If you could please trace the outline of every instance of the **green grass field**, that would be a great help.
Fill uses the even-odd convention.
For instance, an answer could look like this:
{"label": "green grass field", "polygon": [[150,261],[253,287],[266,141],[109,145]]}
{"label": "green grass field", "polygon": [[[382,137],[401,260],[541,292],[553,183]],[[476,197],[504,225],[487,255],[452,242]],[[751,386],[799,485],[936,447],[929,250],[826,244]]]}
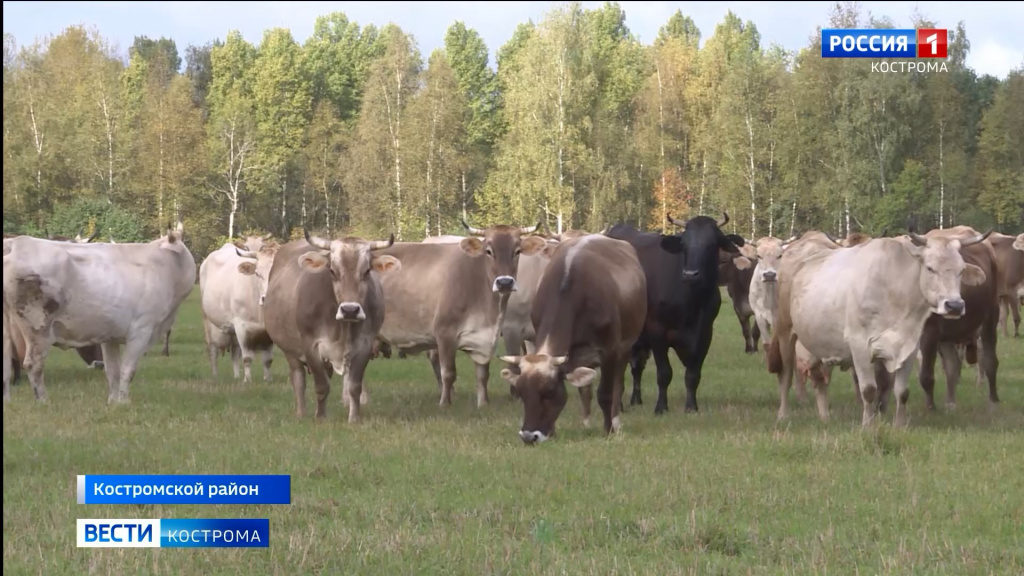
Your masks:
{"label": "green grass field", "polygon": [[[684,414],[682,372],[676,361],[668,415],[654,417],[655,373],[651,362],[644,380],[645,405],[627,411],[622,435],[605,439],[599,425],[583,429],[575,392],[559,421],[559,437],[538,447],[524,447],[517,435],[522,412],[493,364],[488,408],[476,409],[472,364],[460,353],[453,407],[442,409],[427,358],[373,360],[366,375],[371,397],[361,425],[349,426],[338,377],[333,380],[327,421],[297,420],[283,356],[275,352],[274,382],[265,384],[255,362],[256,384],[244,386],[232,380],[229,358],[221,358],[219,379],[212,379],[203,343],[197,288],[180,311],[167,359],[154,347],[140,365],[127,406],[109,407],[103,371],[86,369],[73,351],[54,351],[47,364],[49,405],[37,404],[25,379],[4,409],[3,569],[7,574],[243,574],[525,574],[958,574],[1024,574],[1024,339],[999,340],[1001,406],[990,412],[985,391],[975,387],[973,368],[965,369],[956,412],[926,413],[916,373],[911,390],[909,429],[893,430],[890,410],[879,427],[863,432],[849,374],[837,371],[831,388],[832,422],[821,424],[811,403],[795,403],[793,418],[777,425],[778,388],[759,357],[744,355],[738,325],[726,295],[699,393],[700,415]],[[88,506],[76,504],[76,474],[291,474],[291,506]],[[76,518],[246,517],[270,519],[270,549],[77,549]],[[307,405],[312,415],[316,397],[309,379]],[[941,376],[935,390],[941,407],[945,384]]]}

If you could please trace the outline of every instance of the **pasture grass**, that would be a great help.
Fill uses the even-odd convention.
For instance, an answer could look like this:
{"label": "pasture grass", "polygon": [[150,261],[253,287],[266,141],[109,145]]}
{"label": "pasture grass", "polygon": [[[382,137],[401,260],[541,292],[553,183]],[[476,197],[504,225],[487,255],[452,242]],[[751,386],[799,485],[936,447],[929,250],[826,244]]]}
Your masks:
{"label": "pasture grass", "polygon": [[[876,428],[863,431],[849,373],[836,372],[830,393],[833,419],[820,424],[812,403],[796,403],[790,420],[777,424],[778,390],[760,357],[744,355],[736,319],[726,295],[698,396],[700,414],[683,414],[682,371],[676,360],[667,416],[653,416],[656,388],[652,361],[644,379],[645,404],[623,415],[624,433],[605,439],[599,425],[583,429],[575,392],[559,421],[559,437],[539,447],[523,447],[517,435],[523,408],[510,399],[493,363],[489,407],[476,409],[472,364],[460,353],[453,407],[440,409],[433,374],[425,357],[372,361],[366,376],[371,398],[361,425],[348,425],[338,377],[333,380],[327,420],[317,425],[311,416],[315,401],[311,378],[307,388],[310,417],[297,420],[283,356],[276,351],[272,383],[262,383],[260,364],[254,362],[255,385],[234,382],[227,356],[220,359],[220,378],[212,379],[203,343],[196,289],[181,309],[167,359],[154,347],[140,365],[127,406],[107,407],[103,371],[87,369],[73,351],[54,351],[46,365],[50,403],[37,404],[26,381],[14,388],[3,418],[3,569],[7,574],[241,574],[528,574],[900,574],[1024,574],[1024,339],[999,339],[1001,406],[990,412],[985,391],[974,386],[974,369],[965,369],[955,414],[943,409],[944,378],[936,384],[939,411],[927,414],[915,373],[908,430],[892,429],[890,411]],[[76,474],[291,474],[293,504],[278,506],[76,505]],[[245,517],[271,519],[269,549],[77,549],[74,521],[78,518]]]}

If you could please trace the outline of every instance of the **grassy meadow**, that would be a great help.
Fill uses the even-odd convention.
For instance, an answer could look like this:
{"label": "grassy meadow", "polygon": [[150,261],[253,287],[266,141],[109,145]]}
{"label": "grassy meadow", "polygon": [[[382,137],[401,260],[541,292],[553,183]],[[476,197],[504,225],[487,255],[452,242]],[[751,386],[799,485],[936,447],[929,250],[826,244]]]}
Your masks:
{"label": "grassy meadow", "polygon": [[[812,402],[796,403],[791,420],[777,424],[778,391],[760,356],[745,356],[737,322],[726,295],[698,396],[700,414],[683,414],[683,371],[676,360],[667,416],[652,415],[657,391],[653,361],[644,376],[644,406],[627,408],[622,434],[606,439],[599,426],[582,427],[578,395],[572,392],[554,440],[536,447],[523,446],[517,435],[523,408],[511,399],[493,361],[489,407],[476,409],[472,364],[460,352],[453,407],[442,408],[427,358],[373,360],[366,375],[371,399],[360,425],[349,426],[338,377],[333,378],[327,421],[314,423],[315,394],[310,377],[307,386],[308,417],[297,420],[284,357],[276,351],[272,383],[263,382],[259,361],[253,363],[254,385],[234,381],[228,356],[220,359],[220,377],[213,379],[204,349],[197,288],[181,309],[166,359],[156,346],[142,362],[131,389],[132,404],[108,408],[104,373],[86,368],[73,351],[54,351],[47,364],[49,404],[37,404],[25,377],[3,414],[3,569],[7,574],[203,574],[545,575],[550,574],[955,574],[959,575],[1024,574],[1024,339],[999,340],[1001,405],[990,412],[985,390],[974,387],[974,368],[965,369],[955,414],[944,410],[944,377],[935,385],[939,411],[926,413],[916,374],[911,388],[909,429],[893,430],[891,409],[875,429],[863,431],[849,374],[836,371],[831,390],[832,422],[820,424]],[[121,506],[76,504],[76,474],[291,474],[293,504],[278,506]],[[269,517],[271,539],[269,549],[77,549],[75,543],[76,518]]]}

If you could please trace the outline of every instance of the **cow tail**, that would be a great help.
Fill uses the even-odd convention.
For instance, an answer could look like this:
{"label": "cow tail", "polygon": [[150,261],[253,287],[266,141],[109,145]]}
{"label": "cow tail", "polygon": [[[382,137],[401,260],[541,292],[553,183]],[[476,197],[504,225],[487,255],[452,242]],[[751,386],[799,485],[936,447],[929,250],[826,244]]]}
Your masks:
{"label": "cow tail", "polygon": [[781,345],[777,330],[773,332],[769,348],[767,360],[768,368],[769,373],[776,374],[782,374],[783,365],[781,351]]}

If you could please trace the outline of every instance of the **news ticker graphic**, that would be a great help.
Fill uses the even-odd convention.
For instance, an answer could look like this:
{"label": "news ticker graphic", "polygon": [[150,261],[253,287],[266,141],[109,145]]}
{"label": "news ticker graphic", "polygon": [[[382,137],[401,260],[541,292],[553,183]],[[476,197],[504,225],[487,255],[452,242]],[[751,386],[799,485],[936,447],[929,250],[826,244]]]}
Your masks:
{"label": "news ticker graphic", "polygon": [[948,58],[948,29],[821,29],[821,56],[825,58]]}
{"label": "news ticker graphic", "polygon": [[269,519],[78,519],[76,540],[78,548],[269,548]]}
{"label": "news ticker graphic", "polygon": [[77,503],[85,504],[291,504],[290,475],[77,475]]}

